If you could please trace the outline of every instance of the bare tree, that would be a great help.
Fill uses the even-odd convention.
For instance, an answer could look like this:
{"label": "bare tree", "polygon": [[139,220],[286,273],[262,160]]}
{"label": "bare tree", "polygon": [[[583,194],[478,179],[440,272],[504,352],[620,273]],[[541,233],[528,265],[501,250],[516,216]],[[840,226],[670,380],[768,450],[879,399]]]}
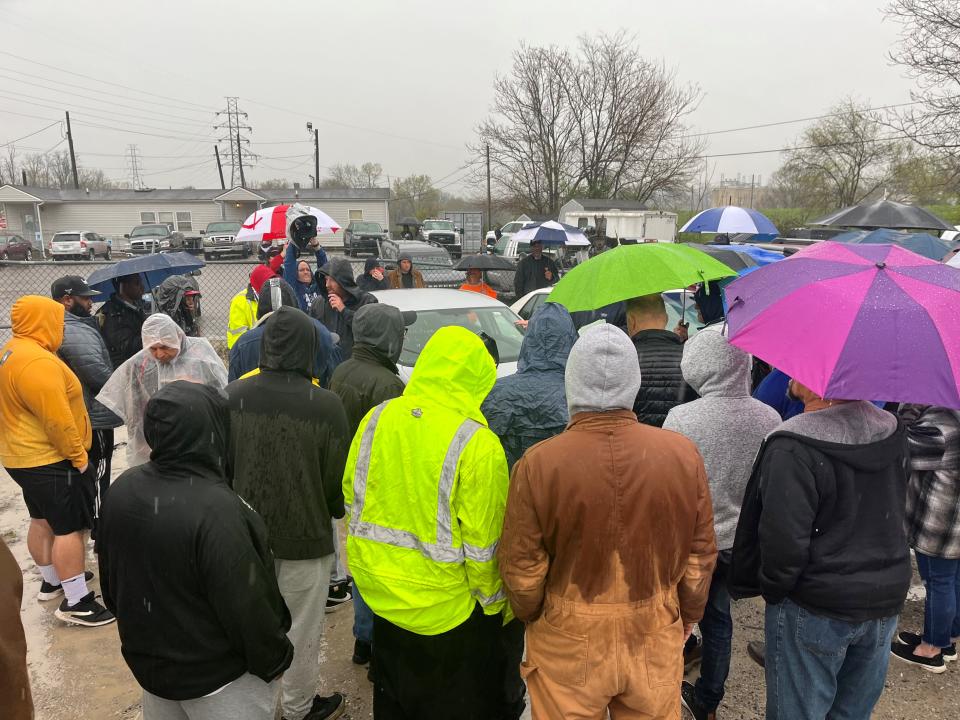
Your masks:
{"label": "bare tree", "polygon": [[920,106],[898,113],[894,123],[916,143],[949,159],[949,170],[954,182],[960,179],[960,60],[960,4],[955,0],[893,0],[886,10],[887,16],[902,25],[898,49],[891,53],[891,59],[906,69],[917,82],[917,89],[910,94]]}
{"label": "bare tree", "polygon": [[431,178],[427,175],[412,175],[405,178],[395,180],[391,189],[391,211],[396,220],[408,216],[412,216],[421,220],[436,215],[440,210],[441,194],[433,185]]}
{"label": "bare tree", "polygon": [[848,98],[830,111],[830,115],[806,129],[777,172],[774,181],[784,189],[789,187],[795,201],[802,199],[802,207],[825,207],[854,205],[883,189],[891,180],[893,167],[901,149],[896,142],[885,138],[880,116],[867,110],[865,106]]}
{"label": "bare tree", "polygon": [[351,164],[338,164],[329,169],[329,176],[320,182],[322,187],[339,188],[376,188],[381,184],[383,172],[382,167],[379,163],[366,162],[359,166]]}
{"label": "bare tree", "polygon": [[277,190],[290,188],[292,186],[290,182],[284,178],[272,178],[258,182],[254,187],[267,190]]}

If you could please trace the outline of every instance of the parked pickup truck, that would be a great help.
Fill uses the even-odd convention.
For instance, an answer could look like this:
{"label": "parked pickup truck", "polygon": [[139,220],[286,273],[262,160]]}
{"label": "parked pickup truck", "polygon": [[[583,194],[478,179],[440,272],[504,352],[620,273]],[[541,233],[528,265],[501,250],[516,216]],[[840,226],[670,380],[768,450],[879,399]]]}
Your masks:
{"label": "parked pickup truck", "polygon": [[219,221],[209,223],[204,231],[200,233],[203,238],[203,255],[205,260],[216,260],[226,256],[234,256],[246,258],[251,254],[252,246],[250,242],[236,242],[236,236],[242,226],[239,222]]}
{"label": "parked pickup truck", "polygon": [[130,240],[129,252],[134,255],[155,253],[169,251],[198,251],[203,247],[198,239],[186,238],[181,232],[175,231],[171,225],[163,223],[157,223],[137,226],[129,233],[123,236]]}
{"label": "parked pickup truck", "polygon": [[462,246],[460,233],[451,220],[428,219],[423,221],[419,231],[419,239],[428,243],[440,245],[446,249],[454,259],[459,259],[462,254]]}

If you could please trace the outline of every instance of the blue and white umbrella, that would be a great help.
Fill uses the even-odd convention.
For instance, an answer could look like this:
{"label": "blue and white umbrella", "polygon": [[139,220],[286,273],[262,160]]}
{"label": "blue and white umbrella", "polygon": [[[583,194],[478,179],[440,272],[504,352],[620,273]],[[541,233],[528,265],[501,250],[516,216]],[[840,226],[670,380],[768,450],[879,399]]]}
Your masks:
{"label": "blue and white umbrella", "polygon": [[579,228],[554,221],[528,224],[512,236],[514,240],[525,242],[541,242],[545,245],[589,246],[590,243],[583,231]]}
{"label": "blue and white umbrella", "polygon": [[734,206],[725,206],[710,209],[700,212],[689,221],[681,228],[679,232],[712,233],[731,233],[769,234],[778,235],[779,233],[775,225],[763,214],[753,209]]}

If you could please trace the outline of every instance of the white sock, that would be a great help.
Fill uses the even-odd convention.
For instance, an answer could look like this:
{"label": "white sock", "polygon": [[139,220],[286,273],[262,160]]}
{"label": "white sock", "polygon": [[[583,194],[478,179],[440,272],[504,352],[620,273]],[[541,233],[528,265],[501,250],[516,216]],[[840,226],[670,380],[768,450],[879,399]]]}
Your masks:
{"label": "white sock", "polygon": [[86,582],[85,573],[81,572],[80,574],[62,581],[62,585],[65,593],[68,607],[73,607],[89,593]]}
{"label": "white sock", "polygon": [[42,565],[38,567],[44,581],[53,586],[60,586],[61,581],[53,565]]}

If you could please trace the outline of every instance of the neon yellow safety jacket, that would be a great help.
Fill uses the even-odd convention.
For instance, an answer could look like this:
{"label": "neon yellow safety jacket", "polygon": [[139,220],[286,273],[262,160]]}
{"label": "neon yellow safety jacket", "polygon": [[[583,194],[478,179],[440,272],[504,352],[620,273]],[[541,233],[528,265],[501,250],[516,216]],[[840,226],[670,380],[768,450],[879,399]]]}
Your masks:
{"label": "neon yellow safety jacket", "polygon": [[226,337],[228,349],[232,348],[241,335],[255,326],[257,317],[258,301],[250,288],[238,293],[232,298],[229,311],[228,327]]}
{"label": "neon yellow safety jacket", "polygon": [[419,635],[437,635],[466,622],[478,602],[486,614],[509,613],[495,555],[502,528],[509,478],[505,454],[497,437],[488,427],[479,407],[496,380],[495,365],[479,337],[462,327],[445,327],[437,331],[424,348],[403,395],[374,407],[363,419],[354,438],[346,466],[343,487],[348,516],[347,551],[351,572],[364,599],[374,612],[394,624]]}

